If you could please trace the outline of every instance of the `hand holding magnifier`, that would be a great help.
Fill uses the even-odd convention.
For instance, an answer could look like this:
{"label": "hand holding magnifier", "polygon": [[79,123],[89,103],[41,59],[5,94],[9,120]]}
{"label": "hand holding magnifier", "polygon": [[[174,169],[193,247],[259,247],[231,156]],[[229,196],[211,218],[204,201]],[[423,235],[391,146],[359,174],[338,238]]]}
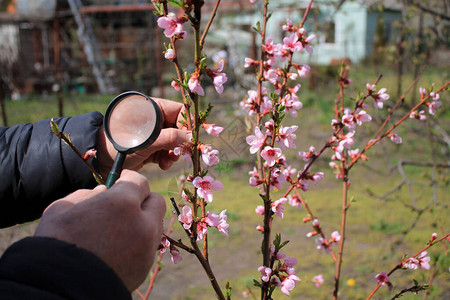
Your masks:
{"label": "hand holding magnifier", "polygon": [[156,102],[148,96],[138,92],[130,91],[121,94],[114,98],[108,106],[105,113],[104,122],[105,133],[107,137],[118,152],[106,182],[106,187],[110,188],[119,177],[127,154],[130,154],[143,149],[149,146],[155,142],[159,135],[163,125],[163,119],[161,110]]}

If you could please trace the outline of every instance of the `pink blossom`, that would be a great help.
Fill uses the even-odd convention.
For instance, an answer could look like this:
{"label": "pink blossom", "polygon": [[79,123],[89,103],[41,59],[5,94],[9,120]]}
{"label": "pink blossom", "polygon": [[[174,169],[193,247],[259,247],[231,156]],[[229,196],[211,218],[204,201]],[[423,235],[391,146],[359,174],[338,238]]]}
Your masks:
{"label": "pink blossom", "polygon": [[280,148],[283,149],[286,147],[289,148],[296,148],[296,146],[293,140],[297,139],[296,138],[296,134],[294,133],[298,128],[299,127],[295,125],[288,127],[283,127],[282,125],[279,131],[277,139],[280,145]]}
{"label": "pink blossom", "polygon": [[310,34],[306,39],[305,38],[302,44],[305,49],[309,54],[313,54],[313,48],[310,44],[312,41],[316,39],[316,36],[314,34]]}
{"label": "pink blossom", "polygon": [[168,48],[164,55],[166,59],[171,60],[173,60],[175,57],[175,51],[173,49],[169,48],[169,50]]}
{"label": "pink blossom", "polygon": [[315,185],[318,181],[322,181],[324,177],[324,173],[322,172],[317,172],[313,174],[311,179]]}
{"label": "pink blossom", "polygon": [[311,69],[312,68],[308,65],[297,65],[296,68],[298,73],[301,78],[306,78]]}
{"label": "pink blossom", "polygon": [[338,231],[334,231],[333,233],[332,231],[331,238],[331,243],[335,242],[339,242],[341,238],[341,237]]}
{"label": "pink blossom", "polygon": [[173,149],[173,151],[174,155],[178,156],[182,155],[184,161],[189,162],[191,161],[191,147],[189,144],[185,143]]}
{"label": "pink blossom", "polygon": [[219,155],[219,151],[212,148],[212,146],[208,145],[201,145],[201,149],[202,159],[205,164],[209,166],[213,166],[219,164],[220,160],[218,156],[216,155]]}
{"label": "pink blossom", "polygon": [[300,209],[302,208],[301,204],[302,205],[300,200],[296,195],[292,196],[290,194],[287,198],[289,202],[290,205],[294,207],[298,207],[296,208]]}
{"label": "pink blossom", "polygon": [[410,118],[414,118],[419,120],[421,121],[425,121],[427,117],[425,116],[425,112],[426,111],[422,110],[419,112],[415,111],[411,112],[410,117]]}
{"label": "pink blossom", "polygon": [[251,135],[246,137],[246,142],[251,146],[250,149],[250,153],[253,154],[257,152],[264,144],[265,143],[264,141],[265,137],[262,133],[259,127],[255,127],[255,135]]}
{"label": "pink blossom", "polygon": [[259,62],[256,60],[246,57],[244,61],[244,67],[246,68],[250,66],[257,66]]}
{"label": "pink blossom", "polygon": [[284,169],[283,174],[285,175],[286,179],[287,180],[291,179],[293,175],[294,176],[297,172],[297,169],[293,168],[290,166],[288,166],[288,167]]}
{"label": "pink blossom", "polygon": [[267,36],[265,40],[265,44],[262,45],[262,49],[268,54],[269,54],[273,55],[277,50],[277,46],[273,44],[273,40],[272,37],[268,36]]}
{"label": "pink blossom", "polygon": [[295,32],[288,37],[285,37],[283,40],[283,48],[292,52],[298,51],[302,51],[303,50],[303,46],[301,42],[299,41],[298,40],[298,36]]}
{"label": "pink blossom", "polygon": [[437,233],[433,233],[430,238],[430,242],[432,242],[437,239],[438,236]]}
{"label": "pink blossom", "polygon": [[[316,235],[319,233],[316,231],[312,231],[314,232],[308,232],[306,235],[306,237],[310,238],[311,237]],[[318,242],[318,239],[316,239],[316,243],[320,244]],[[317,249],[322,249],[322,248],[318,246]],[[320,239],[324,240],[321,238],[320,238]]]}
{"label": "pink blossom", "polygon": [[277,71],[273,69],[270,69],[264,72],[264,78],[268,81],[273,84],[276,84],[278,80],[279,76]]}
{"label": "pink blossom", "polygon": [[295,26],[294,28],[292,21],[288,18],[285,25],[282,25],[282,26],[283,31],[291,32],[295,30]]}
{"label": "pink blossom", "polygon": [[[360,151],[358,147],[357,149],[351,150],[348,151],[348,155],[349,155],[351,159],[356,159],[360,153]],[[363,153],[360,157],[363,161],[367,161],[368,159],[368,157],[364,154]]]}
{"label": "pink blossom", "polygon": [[374,100],[375,106],[379,108],[379,109],[383,108],[383,102],[389,99],[390,97],[386,92],[386,88],[382,88],[376,93],[371,95]]}
{"label": "pink blossom", "polygon": [[414,270],[418,268],[419,264],[419,261],[415,258],[412,257],[410,258],[404,263],[404,267]]}
{"label": "pink blossom", "polygon": [[183,24],[179,22],[177,17],[174,13],[170,13],[166,15],[168,16],[163,16],[158,19],[157,23],[159,27],[165,29],[164,32],[165,36],[169,38],[181,33],[183,29]]}
{"label": "pink blossom", "polygon": [[273,107],[271,99],[270,99],[267,97],[263,97],[262,104],[261,102],[260,109],[260,113],[264,115],[268,114],[272,111],[272,107]]}
{"label": "pink blossom", "polygon": [[291,267],[291,268],[297,265],[298,262],[296,258],[294,257],[287,257],[284,259],[284,263],[287,267]]}
{"label": "pink blossom", "polygon": [[300,278],[295,275],[289,275],[289,276],[285,278],[282,282],[281,287],[281,292],[289,296],[289,291],[290,291],[294,288],[295,288],[297,280],[298,281],[300,281]]}
{"label": "pink blossom", "polygon": [[223,184],[218,180],[214,180],[211,176],[207,176],[203,177],[198,176],[193,180],[193,184],[197,189],[198,196],[204,199],[208,202],[212,202],[213,198],[212,190],[217,191],[218,191],[222,189],[223,188]]}
{"label": "pink blossom", "polygon": [[188,86],[191,92],[196,93],[201,96],[204,96],[204,90],[200,84],[199,81],[199,74],[197,73],[193,73],[190,78],[188,82]]}
{"label": "pink blossom", "polygon": [[316,218],[312,220],[312,224],[314,227],[318,227],[320,224],[317,218]]}
{"label": "pink blossom", "polygon": [[285,208],[284,208],[283,204],[287,202],[287,199],[285,198],[280,198],[279,200],[275,200],[277,201],[271,203],[271,208],[272,210],[278,217],[283,218],[284,215],[283,212]]}
{"label": "pink blossom", "polygon": [[322,237],[317,237],[315,241],[317,245],[317,249],[319,250],[323,249],[327,252],[329,252],[330,245],[329,244],[327,240]]}
{"label": "pink blossom", "polygon": [[182,257],[178,249],[171,245],[170,249],[171,261],[175,264],[176,264],[181,261],[182,261]]}
{"label": "pink blossom", "polygon": [[430,268],[429,262],[431,257],[427,256],[427,251],[423,251],[417,258],[418,262],[419,260],[419,265],[421,269],[429,270]]}
{"label": "pink blossom", "polygon": [[207,73],[211,78],[213,80],[213,84],[217,92],[217,93],[221,94],[222,93],[224,89],[223,84],[227,82],[227,78],[226,74],[222,72],[224,67],[224,60],[220,60],[216,69],[207,69]]}
{"label": "pink blossom", "polygon": [[208,134],[213,136],[218,137],[221,132],[222,132],[224,128],[216,125],[214,124],[203,123],[202,126],[206,131]]}
{"label": "pink blossom", "polygon": [[319,286],[323,285],[324,281],[323,277],[320,273],[319,275],[313,277],[313,282],[316,287],[321,287]]}
{"label": "pink blossom", "polygon": [[258,270],[261,274],[261,277],[262,281],[267,282],[269,281],[272,274],[272,269],[267,267],[261,266],[258,269]]}
{"label": "pink blossom", "polygon": [[161,243],[159,247],[160,254],[161,253],[165,253],[165,251],[169,248],[171,244],[169,240],[163,235],[161,239]]}
{"label": "pink blossom", "polygon": [[354,114],[357,124],[360,126],[364,123],[370,122],[372,119],[371,117],[366,111],[358,109],[358,110],[355,111],[355,116]]}
{"label": "pink blossom", "polygon": [[371,94],[374,89],[375,89],[376,85],[374,84],[370,85],[372,84],[368,83],[366,84],[366,88],[369,94]]}
{"label": "pink blossom", "polygon": [[276,159],[282,155],[282,153],[281,149],[277,148],[274,148],[270,146],[266,146],[262,152],[261,150],[261,157],[265,159],[269,166],[271,166],[275,165]]}
{"label": "pink blossom", "polygon": [[346,108],[342,117],[342,124],[347,127],[350,129],[348,130],[354,130],[355,126],[355,120],[352,112],[351,109],[347,108]]}
{"label": "pink blossom", "polygon": [[309,161],[315,154],[315,147],[311,146],[310,147],[309,152],[301,152],[303,151],[298,152],[299,156],[305,161]]}
{"label": "pink blossom", "polygon": [[428,106],[429,112],[431,115],[435,115],[437,111],[437,107],[438,109],[441,105],[442,104],[441,101],[431,101],[433,102],[428,102],[424,104],[427,106]]}
{"label": "pink blossom", "polygon": [[286,96],[282,98],[282,102],[285,107],[285,112],[289,114],[293,117],[297,117],[298,113],[296,112],[301,109],[303,106],[302,102],[299,101],[297,96],[295,94],[294,97],[291,93],[291,95],[286,95]]}
{"label": "pink blossom", "polygon": [[187,205],[184,205],[182,209],[182,213],[178,216],[178,220],[183,224],[184,229],[188,230],[191,226],[193,221],[192,212],[191,208]]}
{"label": "pink blossom", "polygon": [[198,222],[197,225],[197,238],[196,240],[197,242],[202,240],[204,236],[208,233],[208,229],[207,224],[206,224],[202,222]]}
{"label": "pink blossom", "polygon": [[263,232],[264,232],[264,227],[260,225],[259,224],[256,228],[258,231]]}
{"label": "pink blossom", "polygon": [[173,80],[171,83],[171,85],[176,91],[180,91],[180,86],[177,81]]}
{"label": "pink blossom", "polygon": [[395,133],[391,133],[388,135],[391,140],[392,141],[397,144],[403,143],[402,142],[402,138]]}
{"label": "pink blossom", "polygon": [[82,154],[82,159],[85,160],[89,160],[91,158],[96,158],[97,156],[96,157],[97,150],[93,149],[89,149],[91,150],[87,150],[83,156]]}
{"label": "pink blossom", "polygon": [[440,99],[440,95],[439,94],[434,92],[430,92],[430,94],[429,94],[431,98],[435,101],[439,100]]}
{"label": "pink blossom", "polygon": [[204,219],[201,220],[207,224],[207,225],[211,227],[215,227],[218,226],[221,220],[221,218],[215,213],[211,213],[208,211]]}
{"label": "pink blossom", "polygon": [[286,180],[285,176],[284,175],[281,171],[281,170],[277,168],[273,168],[270,179],[270,190],[273,190],[275,187],[280,190],[281,189],[283,184]]}
{"label": "pink blossom", "polygon": [[223,235],[228,236],[228,229],[229,225],[227,222],[227,218],[226,211],[228,210],[223,210],[219,215],[220,221],[218,225],[216,227]]}
{"label": "pink blossom", "polygon": [[272,136],[274,131],[275,131],[274,121],[275,120],[271,119],[265,123],[266,133],[267,136]]}
{"label": "pink blossom", "polygon": [[256,111],[257,101],[257,92],[253,90],[249,90],[248,92],[247,90],[248,97],[247,99],[240,102],[240,106],[245,109],[249,111],[249,115],[251,116],[258,111]]}
{"label": "pink blossom", "polygon": [[264,210],[265,212],[264,206],[260,205],[256,207],[255,212],[260,215],[264,215]]}
{"label": "pink blossom", "polygon": [[352,131],[346,134],[347,135],[342,136],[338,145],[339,146],[332,147],[335,151],[335,155],[337,160],[341,160],[342,156],[342,152],[343,152],[345,148],[350,150],[350,146],[354,144],[354,142],[353,137],[355,133],[356,132]]}
{"label": "pink blossom", "polygon": [[392,284],[389,280],[388,276],[385,272],[381,272],[376,275],[375,278],[381,286],[385,286],[387,284],[389,288],[390,291],[393,287]]}
{"label": "pink blossom", "polygon": [[426,96],[427,92],[425,88],[420,87],[419,90],[420,96],[421,94],[421,98],[424,98]]}

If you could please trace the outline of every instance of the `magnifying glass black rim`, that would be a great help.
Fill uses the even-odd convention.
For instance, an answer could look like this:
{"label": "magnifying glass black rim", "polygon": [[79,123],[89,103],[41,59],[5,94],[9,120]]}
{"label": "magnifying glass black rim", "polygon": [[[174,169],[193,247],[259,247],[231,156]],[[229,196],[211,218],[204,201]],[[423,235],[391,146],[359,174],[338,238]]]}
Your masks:
{"label": "magnifying glass black rim", "polygon": [[[136,91],[127,91],[115,97],[110,103],[107,108],[105,112],[104,121],[104,128],[106,136],[113,145],[116,150],[120,152],[124,152],[129,154],[147,147],[155,142],[159,135],[163,125],[163,119],[161,110],[158,104],[151,98],[146,95]],[[128,148],[116,143],[112,137],[108,126],[110,117],[113,110],[117,104],[125,98],[134,95],[138,95],[143,97],[152,103],[156,113],[155,127],[151,135],[143,142],[137,146]]]}

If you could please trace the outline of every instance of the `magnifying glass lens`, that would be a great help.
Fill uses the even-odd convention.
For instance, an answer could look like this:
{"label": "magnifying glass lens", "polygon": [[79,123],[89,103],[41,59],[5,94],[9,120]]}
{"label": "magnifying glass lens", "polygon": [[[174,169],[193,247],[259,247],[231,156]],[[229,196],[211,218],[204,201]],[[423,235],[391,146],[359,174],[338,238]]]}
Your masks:
{"label": "magnifying glass lens", "polygon": [[139,95],[130,95],[118,103],[111,113],[109,121],[109,127],[111,138],[119,145],[125,148],[133,148],[145,142],[154,131],[156,123],[156,111],[154,105],[143,96]]}
{"label": "magnifying glass lens", "polygon": [[121,94],[112,100],[105,113],[104,127],[106,136],[110,141],[118,152],[113,164],[111,171],[106,182],[108,188],[112,186],[119,177],[125,160],[126,155],[145,148],[152,144],[158,137],[163,125],[163,119],[161,110],[154,100],[138,92],[131,91]]}

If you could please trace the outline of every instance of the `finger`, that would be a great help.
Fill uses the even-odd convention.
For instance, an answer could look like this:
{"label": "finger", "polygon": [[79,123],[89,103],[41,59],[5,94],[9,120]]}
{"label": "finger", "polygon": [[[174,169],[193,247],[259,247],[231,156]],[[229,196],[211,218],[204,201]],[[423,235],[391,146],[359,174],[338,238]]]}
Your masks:
{"label": "finger", "polygon": [[166,128],[161,130],[161,132],[159,136],[153,145],[148,148],[155,152],[161,150],[171,150],[176,147],[185,142],[191,141],[192,137],[192,133],[186,130],[177,129],[173,128]]}
{"label": "finger", "polygon": [[103,185],[99,185],[92,190],[84,189],[76,191],[63,198],[52,203],[44,210],[43,214],[51,215],[52,214],[58,214],[63,212],[69,209],[75,205],[89,199],[106,190],[106,187]]}
{"label": "finger", "polygon": [[155,98],[151,97],[160,107],[163,115],[165,128],[166,127],[177,127],[177,125],[181,111],[184,109],[184,105],[181,103],[165,99],[159,98]]}
{"label": "finger", "polygon": [[164,170],[168,170],[171,166],[172,168],[172,166],[174,162],[171,160],[167,158],[164,158],[160,160],[158,164],[161,169]]}
{"label": "finger", "polygon": [[145,215],[148,220],[158,221],[157,222],[159,225],[159,219],[161,222],[161,226],[162,224],[162,220],[165,214],[166,210],[166,206],[164,198],[159,194],[157,193],[151,192],[148,198],[142,203],[141,208]]}
{"label": "finger", "polygon": [[122,172],[120,177],[112,187],[108,190],[107,201],[116,201],[121,203],[125,201],[129,202],[133,202],[140,205],[148,196],[150,193],[150,189],[148,183],[148,181],[146,177],[134,171],[124,169]]}

